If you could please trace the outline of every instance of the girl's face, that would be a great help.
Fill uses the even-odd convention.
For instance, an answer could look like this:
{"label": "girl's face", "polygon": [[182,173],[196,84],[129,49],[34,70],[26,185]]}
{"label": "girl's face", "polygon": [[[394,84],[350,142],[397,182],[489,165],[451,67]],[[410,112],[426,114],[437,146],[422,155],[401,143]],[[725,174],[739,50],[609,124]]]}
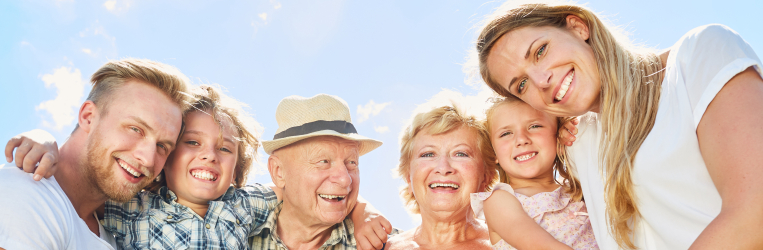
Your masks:
{"label": "girl's face", "polygon": [[498,162],[510,179],[531,179],[553,175],[553,167],[556,156],[556,146],[557,124],[555,118],[547,114],[543,113],[520,101],[498,104],[489,120],[491,129],[490,134],[492,144],[495,150]]}
{"label": "girl's face", "polygon": [[567,18],[568,28],[542,27],[524,27],[509,32],[498,39],[488,55],[487,66],[493,80],[511,93],[537,109],[556,116],[578,116],[590,111],[598,112],[599,108],[599,97],[601,89],[600,77],[592,48],[586,42],[589,36],[587,26],[583,25],[581,20],[573,15]]}
{"label": "girl's face", "polygon": [[410,174],[406,181],[411,188],[423,214],[429,212],[442,211],[455,212],[461,210],[468,209],[470,205],[470,194],[484,191],[485,165],[478,147],[477,136],[475,130],[467,127],[460,128],[443,134],[431,135],[425,131],[415,136],[413,140],[413,158],[410,163]]}
{"label": "girl's face", "polygon": [[235,133],[231,128],[230,121],[223,119],[222,141],[220,137],[220,126],[210,115],[200,111],[193,111],[185,117],[186,127],[177,147],[170,156],[169,163],[165,170],[167,185],[178,197],[178,203],[185,201],[197,204],[204,204],[223,195],[231,184],[234,176],[234,171],[237,160],[238,142],[234,139]]}

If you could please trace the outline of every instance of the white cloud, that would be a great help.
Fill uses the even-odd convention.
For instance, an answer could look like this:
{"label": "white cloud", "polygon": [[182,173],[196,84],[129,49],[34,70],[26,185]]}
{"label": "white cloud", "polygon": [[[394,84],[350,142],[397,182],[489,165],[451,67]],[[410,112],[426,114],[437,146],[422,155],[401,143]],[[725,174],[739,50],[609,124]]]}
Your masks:
{"label": "white cloud", "polygon": [[84,48],[83,47],[82,52],[83,52],[87,54],[92,54],[92,51],[90,49]]}
{"label": "white cloud", "polygon": [[116,9],[116,5],[117,1],[115,0],[107,0],[103,5],[106,9],[110,11],[114,11]]}
{"label": "white cloud", "polygon": [[454,90],[444,89],[433,96],[426,102],[417,106],[413,113],[414,117],[415,114],[427,112],[434,108],[448,105],[449,106],[454,103],[460,107],[467,115],[472,115],[479,119],[484,119],[485,115],[485,110],[491,105],[488,101],[489,98],[494,97],[494,92],[486,85],[480,86],[480,91],[475,95],[465,95],[460,92]]}
{"label": "white cloud", "polygon": [[280,9],[282,7],[281,3],[277,2],[276,2],[274,6],[274,9]]}
{"label": "white cloud", "polygon": [[266,13],[262,13],[260,14],[257,15],[264,21],[267,21],[267,18],[268,14]]}
{"label": "white cloud", "polygon": [[366,120],[372,116],[374,116],[380,113],[387,105],[391,104],[391,102],[377,104],[372,100],[371,100],[364,106],[358,105],[357,109],[358,119],[358,123],[360,123]]}
{"label": "white cloud", "polygon": [[385,126],[374,126],[374,130],[378,133],[385,133],[389,131],[389,127]]}
{"label": "white cloud", "polygon": [[75,68],[62,67],[54,70],[54,74],[44,74],[41,78],[44,83],[46,88],[51,88],[51,84],[56,88],[57,96],[52,100],[45,101],[39,104],[35,109],[47,111],[50,115],[53,123],[44,120],[43,125],[59,131],[65,126],[71,125],[75,121],[76,115],[84,90],[85,83],[82,79],[80,70]]}
{"label": "white cloud", "polygon": [[108,11],[113,13],[116,14],[120,14],[125,12],[129,10],[129,9],[132,5],[133,0],[107,0],[103,5]]}

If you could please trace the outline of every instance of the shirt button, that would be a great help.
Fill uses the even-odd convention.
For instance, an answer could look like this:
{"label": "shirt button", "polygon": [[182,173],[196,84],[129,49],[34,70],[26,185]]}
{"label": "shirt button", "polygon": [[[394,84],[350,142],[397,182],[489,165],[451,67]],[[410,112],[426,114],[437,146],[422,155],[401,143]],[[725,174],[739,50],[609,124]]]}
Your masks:
{"label": "shirt button", "polygon": [[237,219],[236,223],[237,221],[237,224],[241,224],[239,220]]}
{"label": "shirt button", "polygon": [[208,224],[206,224],[206,228],[209,229],[210,229],[210,225]]}
{"label": "shirt button", "polygon": [[173,216],[169,215],[168,214],[167,219],[172,219],[172,217]]}

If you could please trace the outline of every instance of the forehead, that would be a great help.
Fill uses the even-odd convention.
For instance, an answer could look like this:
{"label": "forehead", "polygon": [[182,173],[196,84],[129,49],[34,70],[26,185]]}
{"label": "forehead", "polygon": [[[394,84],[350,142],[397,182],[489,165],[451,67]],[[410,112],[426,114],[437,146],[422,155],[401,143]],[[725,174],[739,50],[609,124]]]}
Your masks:
{"label": "forehead", "polygon": [[316,155],[314,154],[340,154],[353,156],[357,156],[360,146],[359,142],[354,141],[332,136],[318,136],[299,141],[286,148],[298,153],[297,157],[311,157]]}
{"label": "forehead", "polygon": [[155,129],[170,129],[175,126],[167,126],[170,124],[177,124],[178,130],[182,120],[182,113],[178,104],[173,101],[163,92],[154,86],[135,80],[128,80],[109,94],[108,115],[116,114],[122,117],[137,117],[152,125],[151,123],[157,123]]}
{"label": "forehead", "polygon": [[555,117],[546,113],[537,110],[533,108],[528,104],[522,101],[512,101],[514,102],[500,104],[493,113],[491,117],[491,127],[496,128],[496,129],[502,126],[513,124],[521,124],[529,122],[539,122],[537,121],[553,124],[555,124]]}
{"label": "forehead", "polygon": [[414,150],[429,146],[442,147],[446,147],[464,144],[470,147],[476,147],[478,135],[476,129],[465,125],[463,125],[458,128],[444,133],[434,134],[430,134],[430,128],[423,129],[419,134],[414,137],[413,144]]}
{"label": "forehead", "polygon": [[212,115],[211,111],[205,111],[195,110],[187,114],[185,118],[186,127],[186,131],[201,134],[207,134],[216,136],[220,136],[220,128],[222,128],[222,134],[225,139],[232,140],[234,136],[238,136],[238,131],[232,121],[228,117],[216,115],[217,120],[221,123],[218,123]]}

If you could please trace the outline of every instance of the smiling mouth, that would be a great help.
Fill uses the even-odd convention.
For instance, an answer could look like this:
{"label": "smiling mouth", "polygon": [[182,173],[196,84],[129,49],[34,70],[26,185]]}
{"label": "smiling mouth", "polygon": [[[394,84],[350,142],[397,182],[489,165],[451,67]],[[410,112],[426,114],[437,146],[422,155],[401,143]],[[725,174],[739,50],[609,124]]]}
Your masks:
{"label": "smiling mouth", "polygon": [[574,77],[574,68],[571,73],[564,79],[560,88],[556,95],[554,100],[557,102],[562,100],[565,96],[567,92]]}
{"label": "smiling mouth", "polygon": [[199,179],[209,181],[216,181],[218,178],[219,177],[215,174],[211,172],[204,170],[195,170],[191,172],[191,175]]}
{"label": "smiling mouth", "polygon": [[528,160],[532,158],[536,155],[537,155],[537,152],[533,152],[533,153],[526,154],[515,157],[514,159],[518,161],[524,161]]}
{"label": "smiling mouth", "polygon": [[131,167],[125,162],[122,160],[118,158],[115,158],[117,163],[120,167],[131,175],[136,178],[143,176],[145,176],[144,175]]}
{"label": "smiling mouth", "polygon": [[334,201],[338,202],[343,200],[344,198],[345,200],[346,195],[332,195],[322,194],[318,194],[319,197],[325,200],[330,201]]}
{"label": "smiling mouth", "polygon": [[460,187],[458,184],[450,183],[433,183],[429,185],[430,189],[441,189],[456,190]]}

